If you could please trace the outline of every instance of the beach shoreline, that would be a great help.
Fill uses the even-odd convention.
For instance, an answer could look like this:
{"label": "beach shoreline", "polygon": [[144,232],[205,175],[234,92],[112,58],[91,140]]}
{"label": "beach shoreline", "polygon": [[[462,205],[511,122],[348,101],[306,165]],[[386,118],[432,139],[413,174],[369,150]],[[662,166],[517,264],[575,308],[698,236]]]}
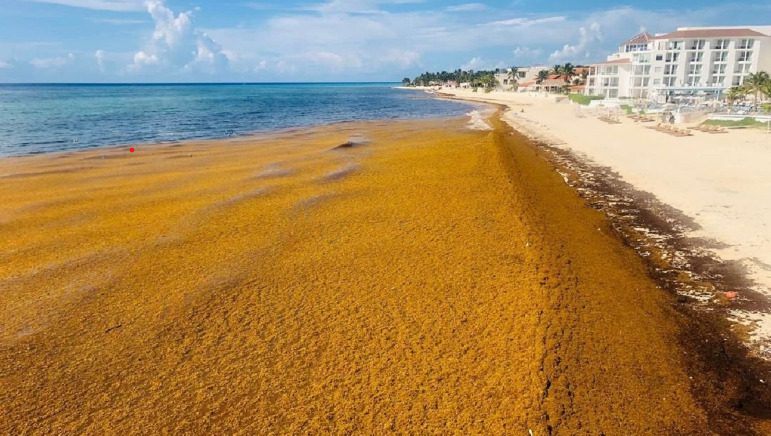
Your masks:
{"label": "beach shoreline", "polygon": [[194,142],[136,152],[91,150],[15,161],[18,176],[1,179],[0,199],[9,207],[0,227],[7,269],[0,270],[0,371],[4,376],[0,399],[9,419],[0,423],[0,433],[139,433],[168,428],[195,433],[249,428],[278,433],[331,433],[442,429],[465,433],[506,433],[519,428],[539,434],[614,433],[700,434],[705,430],[759,435],[769,428],[761,410],[771,397],[757,379],[770,375],[730,335],[680,314],[676,298],[659,290],[637,254],[624,245],[605,216],[587,205],[532,145],[492,114],[484,120],[489,128],[475,130],[469,120],[380,121],[304,129],[258,140]]}
{"label": "beach shoreline", "polygon": [[[745,181],[734,172],[750,161],[753,168],[761,169],[763,161],[771,163],[771,137],[759,131],[733,131],[724,135],[697,134],[687,138],[676,138],[646,129],[643,124],[624,119],[621,125],[604,124],[590,115],[577,116],[582,108],[567,101],[556,102],[554,96],[500,92],[480,94],[464,90],[444,89],[438,92],[428,91],[441,98],[486,102],[504,106],[508,109],[503,117],[509,124],[530,139],[550,150],[550,159],[557,164],[583,173],[579,176],[565,181],[589,196],[606,196],[605,209],[620,200],[618,192],[600,192],[583,185],[581,179],[589,179],[593,185],[599,178],[616,187],[623,185],[629,207],[631,197],[637,198],[636,205],[663,215],[666,208],[666,226],[650,229],[631,229],[633,239],[648,238],[648,244],[637,245],[641,256],[649,256],[651,249],[665,251],[661,255],[670,257],[669,275],[670,288],[687,297],[696,299],[705,310],[721,310],[746,337],[747,343],[760,355],[767,359],[771,357],[771,208],[762,206],[766,197],[771,203],[771,179],[755,177]],[[725,207],[706,207],[711,195],[726,203]],[[727,292],[739,292],[740,298],[727,303],[723,296]],[[690,153],[701,154],[695,165],[685,165]],[[607,210],[618,221],[623,212]],[[720,141],[736,144],[733,148],[721,147]],[[745,155],[735,156],[738,147],[744,147]],[[724,180],[731,188],[722,189]],[[707,181],[714,170],[714,180]],[[732,232],[741,236],[734,239]]]}

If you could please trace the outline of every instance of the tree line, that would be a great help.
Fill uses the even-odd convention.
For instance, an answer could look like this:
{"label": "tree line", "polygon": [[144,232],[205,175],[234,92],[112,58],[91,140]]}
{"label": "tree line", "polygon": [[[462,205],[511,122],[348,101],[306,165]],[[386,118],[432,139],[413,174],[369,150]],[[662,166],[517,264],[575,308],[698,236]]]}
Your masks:
{"label": "tree line", "polygon": [[[447,82],[464,83],[469,83],[471,87],[493,88],[501,84],[495,76],[504,73],[508,76],[509,82],[512,86],[519,81],[518,73],[520,67],[511,67],[504,70],[497,68],[493,70],[481,70],[477,71],[457,69],[454,71],[426,72],[412,79],[405,77],[402,81],[403,86],[429,86],[433,84],[442,84]],[[539,72],[535,81],[539,84],[548,79],[549,75],[558,75],[567,84],[579,85],[585,82],[588,73],[584,72],[579,76],[574,73],[577,68],[587,68],[584,66],[567,63],[563,65],[555,65],[551,68]]]}

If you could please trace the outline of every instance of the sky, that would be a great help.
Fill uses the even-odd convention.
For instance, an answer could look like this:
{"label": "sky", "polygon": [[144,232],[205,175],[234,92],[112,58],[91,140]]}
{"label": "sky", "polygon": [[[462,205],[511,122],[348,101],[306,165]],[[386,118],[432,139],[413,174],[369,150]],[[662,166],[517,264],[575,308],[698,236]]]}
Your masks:
{"label": "sky", "polygon": [[771,2],[729,3],[706,0],[656,0],[619,2],[606,0],[589,1],[497,0],[478,2],[447,0],[0,0],[0,82],[134,82],[271,82],[396,81],[428,71],[505,68],[510,66],[549,65],[568,62],[582,64],[603,60],[622,42],[643,30],[661,34],[685,26],[744,25],[771,25]]}

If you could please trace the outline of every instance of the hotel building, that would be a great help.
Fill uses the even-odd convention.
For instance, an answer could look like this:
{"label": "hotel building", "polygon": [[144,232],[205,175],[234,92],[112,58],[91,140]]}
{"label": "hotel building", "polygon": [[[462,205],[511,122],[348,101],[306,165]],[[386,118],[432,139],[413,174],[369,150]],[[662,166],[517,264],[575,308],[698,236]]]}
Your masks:
{"label": "hotel building", "polygon": [[621,44],[618,52],[609,56],[605,62],[592,64],[592,72],[588,77],[584,93],[588,95],[600,95],[609,98],[645,98],[662,102],[667,101],[670,97],[680,95],[699,95],[708,98],[721,97],[723,91],[733,86],[742,85],[749,74],[764,71],[771,73],[771,26],[744,26],[740,27],[684,27],[670,33],[653,35],[646,33],[639,34]]}

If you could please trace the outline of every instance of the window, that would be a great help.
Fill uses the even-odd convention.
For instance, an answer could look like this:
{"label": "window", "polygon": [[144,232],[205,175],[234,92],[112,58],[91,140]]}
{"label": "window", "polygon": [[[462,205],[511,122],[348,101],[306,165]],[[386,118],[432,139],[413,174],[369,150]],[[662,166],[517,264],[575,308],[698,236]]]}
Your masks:
{"label": "window", "polygon": [[628,53],[633,52],[646,51],[648,48],[647,44],[632,44],[624,46],[624,51]]}
{"label": "window", "polygon": [[649,83],[649,79],[647,78],[648,77],[644,78],[639,77],[634,79],[633,84],[634,87],[647,87]]}
{"label": "window", "polygon": [[649,75],[650,73],[650,66],[648,65],[637,65],[633,67],[633,75]]}
{"label": "window", "polygon": [[663,55],[659,54],[660,55],[656,55],[656,61],[661,61],[663,59]]}
{"label": "window", "polygon": [[688,86],[699,86],[701,81],[701,80],[700,76],[689,76],[686,82]]}
{"label": "window", "polygon": [[713,48],[719,50],[723,50],[728,48],[729,40],[725,39],[719,39],[714,42],[714,44]]}
{"label": "window", "polygon": [[744,80],[744,76],[734,76],[732,82],[732,86],[740,86],[742,85]]}
{"label": "window", "polygon": [[662,67],[655,67],[654,70],[655,73],[661,73],[662,69]]}
{"label": "window", "polygon": [[679,58],[679,53],[667,53],[665,62],[677,62]]}
{"label": "window", "polygon": [[750,51],[742,51],[738,52],[738,59],[737,57],[738,62],[748,62],[750,61],[752,56],[752,52]]}
{"label": "window", "polygon": [[654,86],[659,85],[661,84],[661,80],[659,79],[655,79],[654,78],[653,83]]}
{"label": "window", "polygon": [[664,75],[676,75],[677,73],[677,65],[666,65],[664,68]]}
{"label": "window", "polygon": [[696,64],[698,65],[691,65],[689,69],[689,73],[688,74],[692,75],[697,74],[697,75],[701,74],[702,66],[701,64]]}
{"label": "window", "polygon": [[723,51],[719,52],[715,52],[714,61],[714,62],[718,63],[719,62],[726,62],[728,57],[728,52],[726,51]]}
{"label": "window", "polygon": [[744,73],[749,73],[750,71],[751,64],[747,63],[742,63],[744,64],[738,64],[735,69],[734,72],[739,74]]}
{"label": "window", "polygon": [[718,74],[725,74],[726,69],[726,65],[724,64],[720,64],[718,65],[714,65],[713,68],[712,73],[713,75]]}
{"label": "window", "polygon": [[662,80],[664,80],[664,85],[667,86],[675,86],[676,84],[676,78],[674,77],[666,77]]}
{"label": "window", "polygon": [[754,39],[742,39],[740,42],[738,49],[749,49],[753,48],[754,43]]}
{"label": "window", "polygon": [[692,40],[689,49],[692,50],[701,50],[703,49],[705,44],[705,40]]}
{"label": "window", "polygon": [[679,50],[683,48],[683,41],[670,41],[667,47],[668,50]]}
{"label": "window", "polygon": [[601,67],[601,69],[600,73],[604,75],[617,75],[618,73],[618,66],[603,66],[605,67]]}
{"label": "window", "polygon": [[723,85],[725,80],[725,76],[717,76],[713,78],[713,85]]}
{"label": "window", "polygon": [[618,90],[616,89],[612,89],[608,91],[608,98],[617,98],[618,96]]}
{"label": "window", "polygon": [[689,59],[690,62],[702,62],[703,60],[703,52],[696,52],[690,54]]}

